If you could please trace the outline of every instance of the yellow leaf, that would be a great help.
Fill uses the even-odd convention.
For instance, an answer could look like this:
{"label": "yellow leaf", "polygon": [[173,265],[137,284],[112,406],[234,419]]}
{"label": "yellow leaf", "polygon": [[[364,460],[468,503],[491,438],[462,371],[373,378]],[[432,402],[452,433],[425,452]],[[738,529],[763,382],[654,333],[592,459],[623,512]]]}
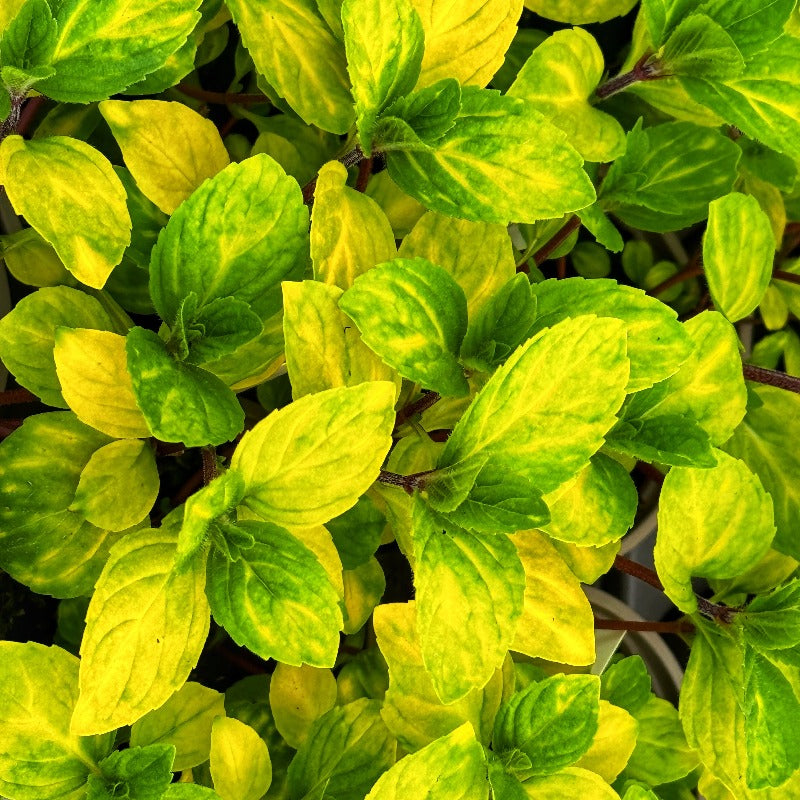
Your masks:
{"label": "yellow leaf", "polygon": [[601,699],[597,733],[588,751],[575,763],[575,767],[586,769],[598,774],[609,783],[613,783],[625,767],[636,745],[639,726],[635,718],[625,710]]}
{"label": "yellow leaf", "polygon": [[457,4],[449,0],[411,0],[421,18],[425,35],[425,49],[418,89],[448,77],[454,77],[463,85],[486,86],[503,63],[505,54],[517,30],[517,23],[522,11],[522,0],[462,0]]}
{"label": "yellow leaf", "polygon": [[56,333],[54,353],[57,373],[65,401],[83,423],[116,438],[139,438],[151,436],[144,417],[135,400],[130,373],[127,368],[125,337],[108,331],[60,327]]}
{"label": "yellow leaf", "polygon": [[108,100],[100,103],[99,107],[121,149],[125,163],[143,194],[163,212],[170,214],[206,179],[214,176],[230,163],[228,153],[216,128],[212,122],[181,103],[150,100],[124,101]]}
{"label": "yellow leaf", "polygon": [[253,728],[235,718],[217,717],[212,726],[211,739],[210,770],[215,790],[222,800],[259,800],[267,792],[272,780],[272,767],[267,745]]}
{"label": "yellow leaf", "polygon": [[277,730],[290,746],[297,749],[305,742],[313,722],[331,709],[336,704],[337,690],[336,680],[330,669],[319,668],[307,665],[293,666],[278,662],[271,678],[269,692],[269,703]]}

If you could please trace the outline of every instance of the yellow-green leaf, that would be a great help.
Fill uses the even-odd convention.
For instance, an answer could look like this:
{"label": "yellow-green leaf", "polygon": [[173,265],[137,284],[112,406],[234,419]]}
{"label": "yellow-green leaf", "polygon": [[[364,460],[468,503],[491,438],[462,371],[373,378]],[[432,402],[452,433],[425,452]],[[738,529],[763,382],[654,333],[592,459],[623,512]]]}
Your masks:
{"label": "yellow-green leaf", "polygon": [[449,734],[435,741],[416,753],[406,756],[380,777],[365,800],[406,800],[420,798],[427,800],[487,800],[489,795],[486,756],[471,727],[466,723]]}
{"label": "yellow-green leaf", "polygon": [[285,529],[264,521],[241,520],[234,525],[228,522],[228,529],[248,536],[254,544],[241,550],[238,558],[232,560],[218,547],[214,548],[210,558],[207,593],[215,620],[226,629],[236,643],[246,647],[264,659],[274,658],[281,662],[297,666],[304,663],[320,667],[334,666],[342,622],[339,594],[319,558],[302,540]]}
{"label": "yellow-green leaf", "polygon": [[467,306],[464,292],[447,271],[422,258],[408,259],[399,258],[378,266],[361,275],[343,295],[339,303],[340,307],[357,325],[366,344],[403,376],[445,396],[465,396],[469,388],[457,356],[467,328]]}
{"label": "yellow-green leaf", "polygon": [[525,0],[525,6],[541,16],[561,22],[576,24],[584,24],[598,22],[604,22],[615,17],[627,14],[635,4],[637,0],[582,0],[578,3],[573,0]]}
{"label": "yellow-green leaf", "polygon": [[365,624],[379,603],[386,588],[386,580],[382,567],[376,558],[372,557],[366,562],[353,569],[343,571],[344,595],[345,608],[343,630],[344,634],[353,634],[358,632]]}
{"label": "yellow-green leaf", "polygon": [[589,797],[593,800],[619,800],[619,794],[599,776],[593,772],[577,767],[570,767],[546,777],[529,779],[523,783],[523,789],[528,800],[552,800],[557,797],[561,800],[585,800]]}
{"label": "yellow-green leaf", "polygon": [[356,277],[377,264],[392,260],[397,254],[394,234],[386,216],[378,204],[370,197],[346,186],[347,170],[339,161],[332,161],[320,168],[315,191],[311,230],[311,254],[315,277],[319,280],[346,289],[350,287]]}
{"label": "yellow-green leaf", "polygon": [[176,749],[173,770],[180,771],[192,768],[208,760],[211,746],[211,729],[214,718],[225,715],[224,697],[221,693],[195,682],[189,681],[160,707],[150,712],[131,726],[130,746],[134,747],[161,744],[173,745]]}
{"label": "yellow-green leaf", "polygon": [[307,738],[313,722],[331,709],[336,704],[337,690],[336,680],[330,670],[306,665],[296,666],[278,663],[270,679],[269,702],[276,728],[289,745],[297,750]]}
{"label": "yellow-green leaf", "polygon": [[689,614],[697,612],[697,600],[690,580],[694,576],[722,579],[735,577],[765,555],[775,534],[772,502],[758,478],[743,462],[721,451],[716,451],[717,466],[707,469],[674,467],[665,478],[659,501],[658,532],[654,553],[656,567],[667,595],[680,609]]}
{"label": "yellow-green leaf", "polygon": [[137,525],[148,515],[156,500],[160,484],[153,451],[149,443],[140,440],[124,439],[113,442],[95,451],[81,473],[80,481],[70,510],[80,513],[92,524],[110,531],[118,531]]}
{"label": "yellow-green leaf", "polygon": [[37,395],[48,405],[60,408],[68,407],[62,394],[54,360],[54,347],[56,332],[60,326],[87,328],[98,330],[112,330],[115,326],[110,316],[97,299],[83,292],[64,286],[43,288],[21,299],[11,311],[0,320],[0,358],[21,385]]}
{"label": "yellow-green leaf", "polygon": [[345,386],[352,386],[371,381],[393,381],[399,395],[401,379],[394,369],[386,364],[363,342],[356,326],[338,307],[342,292],[338,287],[312,281],[283,283],[284,313],[283,322],[286,347],[286,362],[294,399],[325,390]]}
{"label": "yellow-green leaf", "polygon": [[529,656],[575,665],[588,665],[595,661],[595,642],[592,610],[578,580],[547,538],[537,531],[523,531],[511,537],[525,572],[525,586],[523,607],[511,649]]}
{"label": "yellow-green leaf", "polygon": [[493,722],[501,703],[513,689],[513,666],[509,657],[483,687],[472,690],[461,699],[445,705],[437,695],[430,676],[423,663],[417,630],[415,602],[401,604],[382,604],[374,612],[374,626],[380,649],[389,667],[389,687],[386,693],[382,713],[387,725],[405,749],[412,752],[453,731],[466,721],[471,724],[479,741],[487,746],[490,742]]}
{"label": "yellow-green leaf", "polygon": [[425,48],[423,28],[419,17],[412,5],[405,0],[344,0],[341,12],[345,48],[357,115],[359,137],[366,154],[370,155],[371,136],[377,117],[396,99],[410,93],[417,82]]}
{"label": "yellow-green leaf", "polygon": [[550,521],[542,526],[543,531],[555,539],[583,546],[599,547],[619,540],[626,534],[633,524],[639,500],[636,487],[626,469],[618,462],[602,453],[598,453],[591,457],[590,463],[567,488],[557,490],[544,498],[550,510]]}
{"label": "yellow-green leaf", "polygon": [[499,289],[514,277],[516,270],[514,252],[506,227],[502,225],[456,219],[434,212],[429,212],[422,216],[402,243],[398,254],[404,258],[422,257],[448,271],[466,294],[469,321],[473,320],[478,312],[495,294]]}
{"label": "yellow-green leaf", "polygon": [[111,436],[119,438],[137,438],[150,436],[150,430],[135,398],[131,376],[127,369],[126,338],[113,332],[61,327],[56,330],[54,354],[57,373],[65,400],[81,421]]}
{"label": "yellow-green leaf", "polygon": [[425,50],[418,87],[427,86],[443,78],[455,78],[463,85],[486,86],[502,64],[507,50],[517,30],[517,25],[522,9],[522,0],[462,0],[456,5],[443,0],[411,0],[422,21],[425,39]]}
{"label": "yellow-green leaf", "polygon": [[509,95],[526,99],[539,111],[568,134],[570,142],[585,160],[595,162],[612,161],[625,151],[625,132],[615,118],[592,106],[588,100],[602,78],[604,70],[603,54],[593,36],[580,28],[556,32],[536,48],[520,70],[515,81],[508,91]]}
{"label": "yellow-green leaf", "polygon": [[182,103],[153,100],[119,101],[106,99],[99,107],[121,149],[125,163],[143,194],[163,212],[170,214],[205,180],[214,176],[231,162],[215,125]]}
{"label": "yellow-green leaf", "polygon": [[271,414],[244,435],[233,456],[231,466],[242,473],[246,486],[245,503],[264,518],[281,525],[309,527],[324,523],[349,509],[375,480],[390,445],[394,419],[395,386],[387,382],[370,382],[351,387],[333,389],[307,396]]}
{"label": "yellow-green leaf", "polygon": [[93,288],[101,289],[114,267],[121,261],[123,253],[131,240],[131,220],[127,206],[125,189],[105,156],[86,143],[69,137],[57,136],[27,142],[19,136],[8,136],[0,146],[0,179],[16,212],[21,215],[51,244],[66,267],[79,281]]}
{"label": "yellow-green leaf", "polygon": [[708,226],[703,240],[703,263],[705,275],[715,306],[733,323],[750,314],[759,304],[771,279],[774,253],[774,239],[769,218],[761,209],[757,200],[753,197],[737,193],[732,193],[712,202],[709,206]]}
{"label": "yellow-green leaf", "polygon": [[629,375],[625,326],[620,320],[580,316],[562,322],[541,332],[519,348],[485,385],[455,427],[438,464],[439,468],[470,460],[487,460],[487,467],[500,475],[509,470],[524,476],[541,492],[550,492],[577,474],[600,447],[624,398]]}
{"label": "yellow-green leaf", "polygon": [[272,766],[267,745],[253,728],[237,719],[224,717],[218,717],[212,725],[210,759],[210,771],[215,790],[222,800],[260,800],[267,791],[272,781]]}
{"label": "yellow-green leaf", "polygon": [[0,790],[3,796],[17,800],[78,800],[86,797],[86,783],[90,774],[99,772],[98,763],[113,749],[114,735],[82,737],[70,733],[70,719],[78,694],[78,659],[64,650],[31,642],[23,643],[5,641],[0,643]]}
{"label": "yellow-green leaf", "polygon": [[613,783],[626,766],[636,745],[639,726],[637,720],[625,710],[601,699],[599,709],[598,730],[589,749],[576,763],[575,767],[585,769],[598,774],[609,783]]}
{"label": "yellow-green leaf", "polygon": [[81,0],[65,0],[52,5],[58,28],[58,36],[49,59],[56,73],[36,87],[49,97],[64,102],[86,103],[103,99],[120,92],[164,65],[168,58],[182,46],[201,17],[197,12],[199,0],[114,0],[102,3],[86,3]]}
{"label": "yellow-green leaf", "polygon": [[205,558],[198,557],[188,569],[177,575],[173,567],[176,551],[175,536],[161,529],[142,531],[125,537],[113,549],[98,581],[86,617],[87,625],[81,645],[80,694],[70,729],[77,734],[105,732],[134,722],[163,703],[182,686],[199,659],[209,628],[209,609],[205,594]]}
{"label": "yellow-green leaf", "polygon": [[62,285],[76,286],[77,282],[65,268],[52,246],[33,228],[26,228],[0,237],[0,252],[9,272],[20,282],[34,287],[46,287]]}
{"label": "yellow-green leaf", "polygon": [[69,510],[79,483],[81,472],[95,452],[110,442],[110,438],[83,424],[70,412],[53,412],[28,417],[20,428],[5,439],[0,446],[0,565],[14,578],[38,592],[60,597],[72,597],[90,594],[116,536],[87,522],[81,513]]}
{"label": "yellow-green leaf", "polygon": [[453,126],[432,146],[421,144],[411,147],[389,135],[375,145],[387,151],[388,173],[402,189],[430,209],[461,218],[494,223],[529,222],[557,216],[586,207],[596,200],[594,187],[582,168],[583,159],[567,140],[566,135],[525,101],[474,87],[462,89],[462,108]]}
{"label": "yellow-green leaf", "polygon": [[512,541],[507,535],[482,534],[444,526],[442,518],[427,510],[421,500],[417,500],[413,513],[417,626],[423,662],[430,675],[437,695],[445,704],[461,699],[472,690],[483,687],[501,665],[513,641],[522,612],[526,573]]}
{"label": "yellow-green leaf", "polygon": [[320,14],[314,0],[273,0],[268,3],[254,3],[249,0],[227,0],[228,7],[258,70],[305,122],[337,134],[346,133],[356,119],[346,67],[344,47],[331,31]]}

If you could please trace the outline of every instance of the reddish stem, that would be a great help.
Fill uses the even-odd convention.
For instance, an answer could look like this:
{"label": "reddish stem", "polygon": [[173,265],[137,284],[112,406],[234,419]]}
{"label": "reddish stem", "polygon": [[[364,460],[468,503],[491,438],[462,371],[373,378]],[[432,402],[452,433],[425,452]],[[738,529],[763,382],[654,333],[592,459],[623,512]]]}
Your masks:
{"label": "reddish stem", "polygon": [[778,280],[789,283],[800,285],[800,275],[783,270],[777,269],[772,272],[772,278]]}
{"label": "reddish stem", "polygon": [[40,109],[47,99],[45,96],[39,96],[30,99],[26,102],[22,109],[17,127],[17,133],[20,135],[25,135]]}
{"label": "reddish stem", "polygon": [[674,286],[699,276],[703,274],[703,270],[701,266],[692,263],[674,275],[662,282],[652,289],[647,290],[647,294],[655,297]]}
{"label": "reddish stem", "polygon": [[1,391],[0,394],[0,405],[12,405],[39,402],[39,398],[34,394],[23,388]]}
{"label": "reddish stem", "polygon": [[373,158],[371,157],[361,161],[359,165],[359,171],[355,186],[356,190],[362,193],[366,192],[369,181],[372,174],[373,164]]}
{"label": "reddish stem", "polygon": [[595,618],[594,623],[594,629],[666,633],[672,633],[679,634],[692,632],[695,628],[692,624],[681,620],[675,621],[664,622],[629,620],[611,620]]}
{"label": "reddish stem", "polygon": [[577,215],[570,218],[566,224],[547,242],[533,255],[534,263],[538,266],[548,259],[551,253],[555,251],[573,232],[580,228],[581,224],[580,218]]}
{"label": "reddish stem", "polygon": [[778,371],[764,368],[744,363],[743,368],[744,377],[748,380],[779,388],[797,393],[800,393],[800,378]]}
{"label": "reddish stem", "polygon": [[431,391],[424,393],[415,401],[406,405],[398,411],[395,421],[394,430],[395,432],[410,419],[418,414],[420,414],[430,408],[441,399],[440,395],[436,392]]}
{"label": "reddish stem", "polygon": [[665,76],[660,70],[660,64],[656,61],[651,62],[652,54],[646,52],[629,72],[619,75],[597,88],[595,93],[598,98],[604,99],[623,90],[636,83],[654,80]]}
{"label": "reddish stem", "polygon": [[202,477],[204,485],[208,485],[211,481],[217,477],[219,473],[218,469],[216,451],[214,447],[210,445],[202,448],[201,452],[202,456]]}
{"label": "reddish stem", "polygon": [[567,263],[566,256],[561,256],[557,262],[557,279],[566,279],[566,273]]}

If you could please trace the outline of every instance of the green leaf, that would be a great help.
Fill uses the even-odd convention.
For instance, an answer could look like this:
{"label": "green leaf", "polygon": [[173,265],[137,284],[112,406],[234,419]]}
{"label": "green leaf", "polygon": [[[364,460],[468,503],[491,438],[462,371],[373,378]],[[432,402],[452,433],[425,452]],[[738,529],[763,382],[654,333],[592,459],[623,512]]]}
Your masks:
{"label": "green leaf", "polygon": [[163,441],[182,442],[188,447],[221,444],[231,440],[243,429],[244,413],[236,397],[223,382],[207,371],[188,364],[175,361],[168,352],[164,343],[154,332],[136,326],[127,335],[126,350],[136,403],[141,409],[151,433]]}
{"label": "green leaf", "polygon": [[119,531],[138,524],[148,515],[156,500],[160,483],[152,448],[148,443],[138,440],[118,440],[95,451],[82,471],[75,497],[68,510],[82,514],[92,524],[110,531]]}
{"label": "green leaf", "polygon": [[736,168],[741,152],[734,142],[712,129],[686,122],[673,122],[642,129],[640,122],[628,133],[626,153],[613,163],[603,182],[600,195],[604,208],[611,211],[624,222],[640,229],[658,232],[678,230],[703,219],[708,215],[708,203],[730,192],[736,177]]}
{"label": "green leaf", "polygon": [[161,800],[172,779],[171,770],[175,754],[175,746],[164,744],[154,744],[146,747],[133,747],[112,753],[100,763],[101,775],[91,775],[88,784],[88,800],[114,800],[123,790],[131,800]]}
{"label": "green leaf", "polygon": [[312,667],[307,665],[296,667],[278,663],[270,679],[269,701],[277,730],[290,746],[297,749],[307,740],[310,729],[316,720],[336,705],[337,689],[336,680],[330,670]]}
{"label": "green leaf", "polygon": [[507,94],[524,99],[568,135],[570,142],[585,160],[595,162],[612,161],[625,152],[625,132],[615,118],[590,105],[588,99],[601,80],[604,70],[603,54],[593,36],[579,27],[556,32],[536,48],[522,67]]}
{"label": "green leaf", "polygon": [[639,725],[639,732],[635,748],[626,768],[626,774],[654,786],[676,781],[691,773],[699,764],[698,755],[687,743],[676,709],[670,702],[651,695],[645,704],[638,709],[634,715]]}
{"label": "green leaf", "polygon": [[385,572],[376,558],[372,557],[366,562],[353,570],[344,570],[342,575],[344,587],[344,601],[345,605],[343,630],[344,634],[355,634],[363,628],[382,598],[387,587]]}
{"label": "green leaf", "polygon": [[489,789],[485,751],[475,739],[474,731],[465,723],[449,734],[435,741],[416,753],[404,757],[379,778],[365,800],[404,800],[408,798],[425,798],[429,800],[488,800]]}
{"label": "green leaf", "polygon": [[[3,66],[3,77],[7,85],[13,86],[6,78],[8,68],[15,68],[21,71],[30,71],[48,67],[53,48],[58,35],[56,22],[46,0],[28,0],[22,6],[0,38],[0,62]],[[24,94],[28,86],[19,87]],[[50,66],[48,78],[54,71]]]}
{"label": "green leaf", "polygon": [[385,696],[382,713],[387,725],[405,749],[412,752],[451,732],[466,722],[470,722],[478,739],[486,745],[490,743],[493,721],[502,701],[510,694],[513,687],[513,666],[507,657],[502,670],[497,670],[483,687],[472,689],[462,699],[444,705],[437,695],[430,675],[423,662],[417,629],[416,603],[412,602],[400,604],[381,604],[375,611],[373,621],[379,646],[389,668],[389,687]]}
{"label": "green leaf", "polygon": [[525,572],[525,586],[523,607],[511,649],[527,656],[576,665],[588,665],[595,661],[595,642],[592,610],[577,578],[547,538],[536,530],[518,532],[512,539]]}
{"label": "green leaf", "polygon": [[725,450],[732,455],[743,460],[758,477],[772,497],[777,531],[774,544],[777,550],[791,555],[800,556],[800,548],[796,534],[796,522],[800,504],[800,485],[792,478],[800,469],[800,453],[792,444],[800,433],[800,396],[778,388],[759,385],[750,389],[762,404],[750,406],[741,426],[737,428],[733,436],[725,445]]}
{"label": "green leaf", "polygon": [[[485,472],[482,467],[463,501],[444,515],[453,524],[471,531],[493,534],[510,533],[543,526],[550,518],[549,511],[540,493],[526,477],[513,475],[500,475],[491,471]],[[444,470],[444,474],[460,469],[457,464]],[[431,505],[435,508],[440,505],[431,499]],[[442,497],[449,499],[445,490]],[[468,464],[469,471],[475,465]]]}
{"label": "green leaf", "polygon": [[127,361],[125,336],[110,332],[89,329],[60,327],[56,329],[53,355],[63,397],[81,421],[111,436],[123,438],[136,438],[149,436],[150,432],[145,418],[137,403]]}
{"label": "green leaf", "polygon": [[532,287],[538,302],[537,320],[530,332],[532,334],[567,318],[585,314],[594,314],[619,319],[626,323],[628,335],[627,353],[631,363],[629,381],[626,388],[629,393],[642,390],[673,375],[692,353],[692,341],[684,327],[678,322],[676,312],[656,299],[648,296],[641,290],[606,279],[571,278],[566,280],[547,280]]}
{"label": "green leaf", "polygon": [[342,293],[341,289],[315,281],[305,281],[301,283],[283,282],[284,312],[283,325],[286,348],[286,363],[294,399],[328,389],[381,380],[395,382],[399,393],[401,377],[363,342],[356,326],[338,307]]}
{"label": "green leaf", "polygon": [[642,657],[638,655],[632,655],[624,658],[610,665],[601,675],[601,698],[636,715],[650,698],[652,680]]}
{"label": "green leaf", "polygon": [[77,734],[104,732],[134,722],[163,703],[183,685],[198,660],[209,630],[209,612],[204,590],[205,578],[204,559],[196,559],[191,568],[179,574],[174,570],[175,538],[161,529],[130,533],[114,547],[99,579],[87,613],[87,625],[81,646],[80,693],[70,728]]}
{"label": "green leaf", "polygon": [[222,800],[260,800],[269,788],[272,781],[272,767],[267,745],[253,728],[238,720],[222,716],[213,721],[211,735],[210,770],[215,790]]}
{"label": "green leaf", "polygon": [[212,523],[232,511],[241,503],[245,489],[242,475],[235,470],[228,470],[194,493],[186,501],[182,523],[178,537],[177,560],[179,567],[183,567],[205,543]]}
{"label": "green leaf", "polygon": [[797,39],[785,34],[748,59],[742,72],[723,81],[691,75],[681,76],[681,82],[692,99],[710,108],[727,122],[736,126],[746,134],[768,146],[795,159],[800,158],[800,124],[797,117],[800,106],[800,89],[798,83]]}
{"label": "green leaf", "polygon": [[673,31],[660,51],[658,58],[660,69],[670,76],[678,76],[687,75],[691,77],[724,78],[737,75],[743,70],[745,63],[742,54],[729,34],[708,15],[700,13],[695,13],[683,19]]}
{"label": "green leaf", "polygon": [[716,462],[713,450],[707,432],[691,417],[678,414],[662,414],[649,418],[645,415],[641,418],[634,416],[633,409],[637,407],[635,401],[625,409],[624,417],[606,437],[608,448],[620,455],[653,464],[658,463],[671,466],[713,467]]}
{"label": "green leaf", "polygon": [[598,728],[600,680],[594,675],[557,675],[531,685],[522,691],[514,694],[501,708],[495,721],[492,747],[499,755],[517,749],[530,759],[531,767],[520,771],[520,778],[550,775],[575,763],[589,748]]}
{"label": "green leaf", "polygon": [[703,262],[706,279],[715,305],[732,323],[749,315],[758,305],[771,279],[774,254],[774,239],[769,219],[754,197],[733,193],[710,203],[708,225],[703,242]]}
{"label": "green leaf", "polygon": [[626,469],[615,460],[601,453],[596,453],[574,481],[562,491],[558,490],[544,499],[550,509],[550,520],[541,526],[550,537],[582,546],[600,546],[619,540],[632,527],[638,504],[638,492]]}
{"label": "green leaf", "polygon": [[98,330],[114,329],[114,324],[107,312],[94,297],[66,286],[55,286],[41,289],[21,299],[11,311],[0,320],[0,358],[21,385],[40,397],[47,405],[63,408],[67,407],[57,375],[53,353],[57,328],[62,326]]}
{"label": "green leaf", "polygon": [[667,596],[685,613],[691,614],[697,612],[697,599],[692,589],[691,578],[695,576],[714,578],[732,578],[760,559],[769,548],[775,533],[771,500],[758,479],[743,462],[717,450],[717,466],[707,469],[673,468],[665,478],[660,497],[658,517],[658,534],[654,553],[656,566]]}
{"label": "green leaf", "polygon": [[[121,261],[124,250],[130,242],[131,219],[127,207],[125,190],[106,157],[85,142],[60,135],[34,141],[25,141],[19,136],[8,136],[0,146],[0,179],[16,212],[21,215],[53,246],[64,265],[79,281],[93,288],[102,289],[113,268]],[[75,191],[76,186],[82,187],[80,192]]]}
{"label": "green leaf", "polygon": [[268,5],[256,5],[246,0],[228,0],[227,4],[258,71],[276,91],[306,123],[316,125],[326,131],[341,134],[348,132],[355,118],[345,60],[344,46],[329,29],[313,0],[276,0]]}
{"label": "green leaf", "polygon": [[[595,200],[595,192],[582,167],[582,160],[561,131],[523,100],[503,96],[493,91],[464,87],[462,91],[462,107],[453,127],[431,147],[422,143],[414,150],[395,150],[391,140],[376,142],[376,147],[388,152],[387,163],[390,176],[406,192],[427,207],[445,214],[471,220],[506,224],[512,221],[529,222],[556,216],[585,207]],[[539,188],[535,193],[528,190],[532,184]]]}
{"label": "green leaf", "polygon": [[142,193],[164,213],[171,214],[207,179],[212,178],[231,162],[215,125],[182,103],[153,100],[120,101],[107,99],[99,105],[100,111],[107,122],[121,150],[126,165]]}
{"label": "green leaf", "polygon": [[212,722],[218,716],[224,716],[225,712],[222,694],[192,681],[185,684],[160,707],[150,712],[131,726],[130,747],[140,747],[156,744],[174,745],[175,753],[172,769],[177,772],[197,766],[209,758]]}
{"label": "green leaf", "polygon": [[768,654],[762,654],[751,648],[746,648],[744,660],[744,706],[746,745],[748,756],[748,769],[745,777],[748,788],[759,789],[783,785],[800,766],[800,734],[795,723],[800,709],[800,703],[795,692],[797,681],[793,684],[782,671],[779,664],[772,663]]}
{"label": "green leaf", "polygon": [[367,156],[371,155],[371,139],[377,118],[394,100],[412,92],[419,76],[425,47],[423,27],[419,16],[410,3],[392,0],[376,3],[372,0],[344,0],[341,15],[349,74],[352,85],[351,91],[354,98],[361,146]]}
{"label": "green leaf", "polygon": [[171,326],[184,299],[191,291],[197,293],[197,311],[220,297],[233,297],[248,304],[263,321],[280,309],[280,280],[299,277],[305,265],[307,241],[308,213],[296,182],[287,176],[276,162],[263,153],[226,168],[206,182],[175,211],[152,252],[150,289],[157,312]]}
{"label": "green leaf", "polygon": [[162,2],[139,0],[129,3],[113,0],[102,5],[88,5],[77,0],[66,0],[52,5],[59,35],[51,51],[50,62],[55,69],[55,75],[40,84],[38,89],[47,96],[62,102],[86,103],[103,99],[120,92],[162,66],[184,43],[198,21],[198,0],[169,0]]}
{"label": "green leaf", "polygon": [[517,350],[480,391],[454,429],[439,460],[438,468],[469,461],[486,461],[487,476],[514,474],[527,478],[541,493],[552,491],[578,473],[598,449],[622,402],[628,379],[625,326],[618,320],[584,316],[562,322],[538,334]]}
{"label": "green leaf", "polygon": [[[622,252],[625,245],[621,235],[615,225],[611,222],[603,211],[599,202],[578,211],[578,215],[583,226],[595,237],[596,241],[608,250],[615,253]],[[637,240],[631,240],[630,244]]]}
{"label": "green leaf", "polygon": [[411,140],[418,139],[432,145],[453,126],[461,106],[461,87],[454,78],[445,78],[427,87],[398,98],[383,114],[377,126],[395,127],[402,131],[403,123],[409,127],[412,133]]}
{"label": "green leaf", "polygon": [[342,562],[342,566],[347,570],[355,569],[368,561],[374,554],[381,542],[381,538],[386,524],[386,517],[369,497],[365,496],[359,499],[356,505],[341,515],[327,522],[326,527],[330,532]]}
{"label": "green leaf", "polygon": [[347,170],[339,161],[331,161],[320,169],[315,190],[310,239],[312,260],[316,279],[343,289],[349,288],[356,277],[376,265],[394,259],[397,254],[394,234],[386,216],[377,203],[370,197],[346,186]]}
{"label": "green leaf", "polygon": [[164,796],[164,800],[220,800],[219,795],[212,789],[194,784],[186,783],[174,783],[169,786]]}
{"label": "green leaf", "polygon": [[747,395],[743,379],[738,337],[735,329],[720,313],[708,311],[697,315],[683,324],[694,344],[694,351],[674,375],[660,384],[633,397],[625,412],[625,419],[655,419],[669,415],[677,415],[695,420],[708,435],[713,445],[720,445],[728,440],[745,415]]}
{"label": "green leaf", "polygon": [[468,532],[448,524],[418,501],[414,509],[415,584],[418,633],[423,661],[432,679],[437,695],[445,704],[461,699],[473,689],[483,687],[501,664],[511,644],[522,611],[525,575],[512,541],[502,534],[494,535]]}
{"label": "green leaf", "polygon": [[576,24],[583,24],[597,22],[604,22],[616,17],[626,15],[635,4],[634,0],[587,0],[578,4],[568,0],[525,0],[525,6],[536,13],[549,19]]}
{"label": "green leaf", "polygon": [[273,658],[286,664],[330,667],[335,661],[342,621],[338,595],[318,558],[299,538],[273,523],[241,520],[234,526],[253,537],[254,544],[242,552],[237,560],[231,561],[216,547],[211,553],[208,574],[208,595],[215,620],[224,627],[235,641],[265,659]]}
{"label": "green leaf", "polygon": [[35,287],[47,287],[63,285],[70,286],[77,286],[77,282],[67,271],[50,244],[45,241],[33,228],[24,228],[11,234],[0,236],[0,251],[8,271],[20,282]]}
{"label": "green leaf", "polygon": [[419,83],[420,87],[427,86],[445,78],[456,78],[461,85],[486,86],[502,64],[504,55],[515,35],[522,8],[522,0],[467,0],[455,6],[445,0],[411,0],[422,21],[424,31],[425,51]]}
{"label": "green leaf", "polygon": [[69,412],[55,412],[28,417],[22,427],[6,438],[0,446],[0,543],[0,564],[11,576],[38,592],[60,597],[72,597],[90,593],[107,557],[109,548],[116,537],[86,521],[83,514],[70,510],[84,468],[95,452],[111,442],[108,437],[84,425]]}
{"label": "green leaf", "polygon": [[[377,266],[357,278],[352,287],[343,294],[338,306],[358,325],[364,342],[400,374],[446,396],[462,396],[468,394],[468,385],[457,357],[467,326],[467,305],[464,292],[447,271],[422,258],[407,259],[399,258]],[[386,309],[393,309],[392,315],[386,315]]]}
{"label": "green leaf", "polygon": [[395,762],[396,742],[381,718],[379,701],[362,699],[344,706],[335,707],[318,719],[313,725],[305,742],[299,749],[288,769],[287,783],[290,797],[299,799],[317,789],[338,800],[361,800],[379,776]]}
{"label": "green leaf", "polygon": [[408,259],[421,257],[448,271],[452,277],[461,287],[466,295],[469,321],[471,326],[477,314],[495,295],[501,288],[514,278],[516,271],[514,252],[506,227],[502,225],[456,219],[434,212],[427,212],[418,220],[409,234],[404,238],[399,251],[400,256]]}
{"label": "green leaf", "polygon": [[246,486],[245,504],[263,517],[278,524],[306,527],[321,524],[351,508],[377,477],[382,463],[391,445],[391,433],[394,423],[394,385],[387,382],[369,382],[353,387],[337,388],[307,396],[271,414],[243,436],[232,458],[231,467],[242,472]]}
{"label": "green leaf", "polygon": [[734,622],[737,627],[741,626],[742,636],[747,643],[758,650],[767,650],[793,648],[800,642],[800,617],[797,612],[800,607],[800,581],[793,580],[767,594],[755,597],[745,610],[736,615]]}
{"label": "green leaf", "polygon": [[527,276],[520,273],[499,289],[479,311],[471,321],[460,351],[460,357],[468,365],[490,373],[497,366],[503,363],[518,346],[529,337],[536,318],[537,301]]}
{"label": "green leaf", "polygon": [[89,775],[98,770],[97,764],[113,748],[113,736],[78,737],[70,732],[70,718],[78,693],[78,659],[58,647],[47,647],[33,642],[23,643],[0,641],[0,777],[0,793],[14,800],[56,800],[86,796],[86,782]]}

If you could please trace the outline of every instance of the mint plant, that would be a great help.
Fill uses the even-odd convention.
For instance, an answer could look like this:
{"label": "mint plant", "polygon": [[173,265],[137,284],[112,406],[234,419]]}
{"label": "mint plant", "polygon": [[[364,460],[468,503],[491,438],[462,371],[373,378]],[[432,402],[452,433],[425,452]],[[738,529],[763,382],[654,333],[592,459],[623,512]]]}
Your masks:
{"label": "mint plant", "polygon": [[[800,15],[790,0],[594,0],[247,0],[6,0],[0,9],[0,180],[4,190],[0,252],[14,280],[15,308],[0,321],[0,358],[17,382],[0,400],[21,415],[0,420],[0,564],[9,587],[0,645],[0,796],[13,800],[423,800],[687,800],[776,800],[800,796],[800,257],[800,72]],[[679,636],[691,651],[677,708],[652,691],[651,665],[635,655],[597,661],[596,628]],[[581,589],[613,570],[647,582],[672,601],[674,620],[605,620]],[[655,571],[618,553],[655,483],[659,490]],[[55,635],[21,643],[14,616],[33,613],[36,594],[53,598]]]}

